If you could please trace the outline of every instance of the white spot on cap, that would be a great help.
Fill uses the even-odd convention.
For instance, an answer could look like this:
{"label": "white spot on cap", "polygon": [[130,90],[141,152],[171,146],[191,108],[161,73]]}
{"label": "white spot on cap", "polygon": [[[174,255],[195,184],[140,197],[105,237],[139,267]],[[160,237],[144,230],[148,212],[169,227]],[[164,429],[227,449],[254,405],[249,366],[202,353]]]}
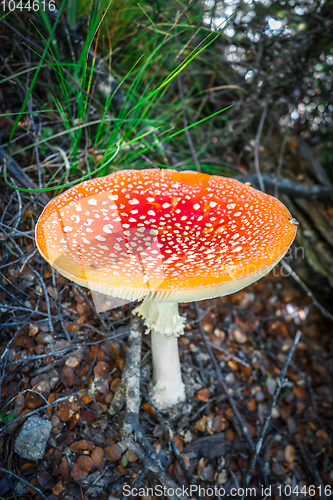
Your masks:
{"label": "white spot on cap", "polygon": [[83,237],[82,240],[83,242],[87,244],[91,244],[91,242],[87,239]]}
{"label": "white spot on cap", "polygon": [[209,204],[211,208],[213,208],[218,204],[216,202],[212,201],[210,201]]}
{"label": "white spot on cap", "polygon": [[163,204],[162,207],[165,208],[169,208],[171,206],[169,202],[168,204],[167,202]]}
{"label": "white spot on cap", "polygon": [[70,232],[74,229],[70,226],[65,226],[63,229],[63,230],[65,233]]}
{"label": "white spot on cap", "polygon": [[104,225],[103,228],[103,232],[110,234],[112,233],[113,226],[110,224],[106,224],[108,225]]}
{"label": "white spot on cap", "polygon": [[97,204],[97,200],[92,198],[93,199],[89,199],[88,201],[88,204],[91,205],[96,206]]}
{"label": "white spot on cap", "polygon": [[149,197],[148,196],[147,201],[151,203],[155,201],[155,198]]}
{"label": "white spot on cap", "polygon": [[151,232],[149,234],[153,235],[157,235],[158,233],[158,231],[153,229],[149,231]]}
{"label": "white spot on cap", "polygon": [[233,214],[235,215],[233,216],[237,216],[236,217],[241,215],[241,212],[237,212]]}
{"label": "white spot on cap", "polygon": [[132,205],[140,204],[139,203],[139,201],[138,200],[134,198],[135,199],[129,200],[129,204]]}
{"label": "white spot on cap", "polygon": [[102,235],[98,235],[94,238],[96,238],[96,240],[104,242],[102,241],[106,241],[106,238],[101,236]]}
{"label": "white spot on cap", "polygon": [[229,204],[228,203],[227,208],[231,210],[232,209],[234,209],[236,205],[234,204]]}
{"label": "white spot on cap", "polygon": [[244,248],[242,246],[238,246],[231,251],[233,252],[238,252],[242,250]]}
{"label": "white spot on cap", "polygon": [[192,207],[196,210],[200,209],[200,205],[198,204],[196,204]]}
{"label": "white spot on cap", "polygon": [[116,194],[114,195],[109,195],[108,197],[109,199],[114,201],[118,200],[118,195]]}

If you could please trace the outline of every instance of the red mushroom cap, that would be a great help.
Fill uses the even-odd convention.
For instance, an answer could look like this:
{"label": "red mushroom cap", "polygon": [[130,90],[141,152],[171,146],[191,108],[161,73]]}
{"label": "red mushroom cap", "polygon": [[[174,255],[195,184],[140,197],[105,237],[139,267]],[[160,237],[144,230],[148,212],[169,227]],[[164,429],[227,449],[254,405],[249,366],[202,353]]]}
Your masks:
{"label": "red mushroom cap", "polygon": [[36,226],[36,241],[39,252],[61,274],[81,285],[102,293],[130,300],[141,299],[148,295],[159,301],[184,302],[230,294],[257,280],[271,270],[284,255],[293,241],[296,233],[296,227],[287,208],[277,199],[232,179],[189,171],[181,171],[150,169],[146,170],[123,170],[110,175],[81,183],[53,199],[45,208]]}

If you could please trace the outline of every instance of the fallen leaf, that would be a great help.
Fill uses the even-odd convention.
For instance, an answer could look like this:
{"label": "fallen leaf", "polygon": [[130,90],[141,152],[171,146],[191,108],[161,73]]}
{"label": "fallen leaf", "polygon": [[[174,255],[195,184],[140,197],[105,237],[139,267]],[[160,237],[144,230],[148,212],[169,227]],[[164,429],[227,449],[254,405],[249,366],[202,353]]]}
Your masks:
{"label": "fallen leaf", "polygon": [[181,455],[183,459],[186,466],[187,467],[189,468],[190,466],[190,461],[188,455],[185,453],[181,453]]}
{"label": "fallen leaf", "polygon": [[261,423],[262,424],[267,411],[267,406],[265,404],[261,403],[259,403],[258,406],[258,417]]}
{"label": "fallen leaf", "polygon": [[69,465],[68,460],[65,458],[63,458],[63,459],[59,466],[59,472],[67,484],[70,480]]}
{"label": "fallen leaf", "polygon": [[30,323],[29,326],[29,336],[33,336],[37,335],[37,334],[39,330],[39,326],[36,324],[34,324]]}
{"label": "fallen leaf", "polygon": [[103,379],[108,376],[109,372],[110,372],[110,368],[108,363],[101,361],[99,361],[94,368],[94,375],[95,373],[94,381],[97,382]]}
{"label": "fallen leaf", "polygon": [[225,469],[224,469],[218,474],[217,480],[218,484],[224,484],[226,483],[228,478],[227,474],[227,470]]}
{"label": "fallen leaf", "polygon": [[70,448],[72,452],[77,453],[81,450],[85,450],[88,448],[88,444],[86,440],[84,439],[73,442],[70,446]]}
{"label": "fallen leaf", "polygon": [[88,473],[91,469],[93,466],[93,462],[90,456],[86,455],[80,455],[77,460],[77,464],[79,468]]}
{"label": "fallen leaf", "polygon": [[87,477],[88,473],[81,469],[78,465],[79,464],[74,464],[70,474],[71,476],[75,481],[79,481]]}
{"label": "fallen leaf", "polygon": [[236,329],[231,332],[231,338],[233,338],[237,343],[242,344],[246,342],[247,341],[247,337],[245,333],[238,329]]}
{"label": "fallen leaf", "polygon": [[64,382],[68,387],[72,387],[74,384],[75,377],[75,373],[73,368],[69,366],[65,366],[62,371],[62,375]]}
{"label": "fallen leaf", "polygon": [[128,461],[129,462],[133,462],[137,460],[138,458],[131,450],[127,450],[125,454],[126,458]]}
{"label": "fallen leaf", "polygon": [[106,404],[110,404],[113,399],[114,395],[112,392],[109,392],[105,394],[103,399]]}
{"label": "fallen leaf", "polygon": [[202,468],[200,473],[200,477],[202,480],[212,482],[214,478],[214,468],[212,464],[208,464],[208,465]]}
{"label": "fallen leaf", "polygon": [[63,490],[63,486],[61,481],[59,481],[52,489],[52,491],[55,496],[59,496]]}
{"label": "fallen leaf", "polygon": [[303,392],[301,388],[296,386],[294,386],[292,390],[296,397],[301,398],[302,398],[303,394]]}
{"label": "fallen leaf", "polygon": [[228,442],[232,441],[234,439],[234,435],[233,431],[229,428],[228,428],[225,433],[225,435],[227,439]]}
{"label": "fallen leaf", "polygon": [[70,356],[66,359],[65,364],[65,365],[69,367],[74,368],[80,364],[80,363],[79,359],[75,356]]}
{"label": "fallen leaf", "polygon": [[110,387],[113,393],[114,391],[114,394],[117,390],[121,382],[121,379],[118,378],[113,380]]}
{"label": "fallen leaf", "polygon": [[206,416],[204,416],[196,422],[196,427],[197,427],[199,431],[204,432],[206,428]]}
{"label": "fallen leaf", "polygon": [[225,414],[228,419],[232,419],[233,417],[233,412],[231,408],[227,408],[225,412]]}
{"label": "fallen leaf", "polygon": [[294,461],[295,455],[295,450],[293,446],[292,445],[288,445],[288,447],[287,445],[284,451],[285,459],[285,460],[290,463]]}
{"label": "fallen leaf", "polygon": [[34,472],[36,468],[36,464],[35,463],[27,462],[23,464],[20,469],[20,472],[25,473],[30,473]]}
{"label": "fallen leaf", "polygon": [[238,363],[234,360],[232,359],[227,362],[228,367],[233,371],[237,371],[239,367],[238,368]]}
{"label": "fallen leaf", "polygon": [[247,406],[249,411],[254,412],[256,409],[256,400],[253,398],[251,398],[249,402],[248,401]]}
{"label": "fallen leaf", "polygon": [[210,401],[209,400],[209,390],[206,388],[199,390],[196,395],[196,400],[206,402]]}
{"label": "fallen leaf", "polygon": [[107,379],[106,379],[96,383],[96,388],[101,394],[105,394],[109,392],[109,383]]}
{"label": "fallen leaf", "polygon": [[70,420],[74,413],[74,411],[72,405],[69,400],[65,400],[60,402],[58,408],[58,416],[61,421],[66,422]]}
{"label": "fallen leaf", "polygon": [[154,421],[158,421],[156,419],[156,413],[154,407],[148,403],[144,403],[143,406],[145,410]]}
{"label": "fallen leaf", "polygon": [[127,475],[127,472],[125,468],[123,467],[125,466],[119,465],[118,464],[117,468],[122,475]]}
{"label": "fallen leaf", "polygon": [[26,395],[25,400],[25,405],[28,409],[33,410],[43,405],[43,398],[34,392],[30,392]]}
{"label": "fallen leaf", "polygon": [[82,411],[81,417],[83,421],[88,422],[94,422],[98,417],[94,413],[86,409]]}
{"label": "fallen leaf", "polygon": [[122,453],[120,446],[115,443],[108,445],[104,450],[105,456],[107,460],[112,461],[116,461],[121,459]]}
{"label": "fallen leaf", "polygon": [[70,430],[74,429],[76,425],[77,425],[80,420],[80,414],[79,412],[74,414],[70,421],[69,428]]}
{"label": "fallen leaf", "polygon": [[270,378],[267,382],[266,388],[267,388],[268,393],[272,396],[273,396],[277,383],[275,378]]}
{"label": "fallen leaf", "polygon": [[184,441],[182,437],[177,435],[173,437],[173,441],[180,452],[184,451],[183,450]]}
{"label": "fallen leaf", "polygon": [[253,437],[255,433],[255,427],[249,423],[245,423],[246,426],[251,437]]}
{"label": "fallen leaf", "polygon": [[208,461],[209,460],[205,459],[202,457],[199,461],[197,468],[197,472],[199,475],[200,476],[202,470],[206,465]]}
{"label": "fallen leaf", "polygon": [[[36,473],[36,476],[40,486],[43,488],[49,483],[50,485],[51,483],[50,478],[51,480],[51,476],[49,472],[45,471],[40,471]],[[48,482],[50,481],[50,483]]]}
{"label": "fallen leaf", "polygon": [[92,399],[90,395],[85,393],[85,394],[80,395],[80,397],[81,401],[85,404],[88,404],[92,402]]}
{"label": "fallen leaf", "polygon": [[91,453],[91,458],[94,466],[99,470],[103,469],[104,465],[104,451],[100,446],[99,448],[98,446],[94,448]]}
{"label": "fallen leaf", "polygon": [[316,433],[316,437],[321,444],[325,445],[328,441],[328,435],[326,431],[322,429],[319,429]]}

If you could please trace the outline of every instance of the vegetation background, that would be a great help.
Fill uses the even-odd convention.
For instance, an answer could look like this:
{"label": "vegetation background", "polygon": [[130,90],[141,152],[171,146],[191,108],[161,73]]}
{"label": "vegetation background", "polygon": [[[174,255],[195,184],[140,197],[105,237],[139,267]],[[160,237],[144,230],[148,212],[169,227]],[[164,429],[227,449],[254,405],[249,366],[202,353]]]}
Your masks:
{"label": "vegetation background", "polygon": [[[52,275],[35,251],[34,226],[45,203],[74,182],[126,168],[162,168],[189,169],[239,178],[280,197],[300,224],[296,241],[285,262],[264,281],[232,297],[199,305],[207,312],[204,320],[193,305],[183,309],[189,319],[188,339],[182,345],[183,364],[193,382],[192,415],[174,417],[168,439],[165,435],[166,426],[146,399],[143,419],[150,442],[165,455],[164,467],[177,483],[189,481],[226,485],[242,484],[253,449],[241,450],[245,440],[227,394],[221,395],[221,381],[211,356],[204,353],[203,333],[237,359],[218,349],[215,353],[252,437],[256,441],[274,389],[268,382],[276,379],[298,327],[304,332],[288,387],[279,402],[262,459],[269,467],[263,477],[255,470],[255,485],[268,478],[272,485],[332,485],[332,339],[333,233],[333,138],[332,134],[333,24],[332,1],[240,1],[194,0],[189,2],[160,0],[135,2],[129,0],[48,2],[5,0],[0,3],[0,70],[1,248],[0,277],[2,420],[6,427],[1,436],[3,480],[0,484],[1,497],[37,494],[49,498],[105,497],[105,489],[120,499],[122,483],[139,481],[153,484],[160,477],[120,445],[103,416],[120,379],[126,352],[121,340],[110,343],[116,334],[123,335],[130,311],[126,307],[102,316],[95,314],[89,294]],[[53,419],[53,442],[42,465],[13,457],[14,438],[25,414],[42,407],[46,399],[52,407],[44,411]],[[70,401],[71,394],[102,378],[102,362],[116,371],[109,377],[107,391]],[[47,361],[58,378],[54,387],[44,374]],[[205,450],[201,456],[193,443],[218,435],[217,441],[200,441],[196,446]],[[199,366],[204,375],[191,375],[189,366]],[[57,398],[65,396],[63,412],[58,412]],[[55,351],[66,352],[61,365]],[[208,448],[222,449],[223,453],[209,454]],[[82,373],[72,357],[83,362]],[[95,437],[99,431],[105,431],[104,439]],[[83,448],[71,445],[81,439]],[[36,390],[42,380],[48,384]],[[145,343],[148,358],[149,340]]]}

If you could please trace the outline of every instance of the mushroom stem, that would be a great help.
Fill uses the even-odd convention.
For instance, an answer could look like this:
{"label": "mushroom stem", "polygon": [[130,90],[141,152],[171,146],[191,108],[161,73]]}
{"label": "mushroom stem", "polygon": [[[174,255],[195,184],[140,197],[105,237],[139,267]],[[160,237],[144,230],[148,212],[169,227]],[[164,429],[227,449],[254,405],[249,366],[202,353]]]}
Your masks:
{"label": "mushroom stem", "polygon": [[151,332],[154,392],[153,397],[158,408],[163,409],[171,406],[185,400],[185,388],[182,381],[177,337],[184,333],[184,327],[185,319],[179,315],[178,306],[178,302],[159,302],[146,298],[133,312],[140,315],[144,320],[144,322],[147,327],[147,333]]}
{"label": "mushroom stem", "polygon": [[158,408],[163,409],[171,406],[185,400],[185,388],[182,380],[177,337],[168,337],[164,334],[162,334],[154,329],[151,334],[152,355],[153,363],[153,371],[154,393],[153,398]]}

